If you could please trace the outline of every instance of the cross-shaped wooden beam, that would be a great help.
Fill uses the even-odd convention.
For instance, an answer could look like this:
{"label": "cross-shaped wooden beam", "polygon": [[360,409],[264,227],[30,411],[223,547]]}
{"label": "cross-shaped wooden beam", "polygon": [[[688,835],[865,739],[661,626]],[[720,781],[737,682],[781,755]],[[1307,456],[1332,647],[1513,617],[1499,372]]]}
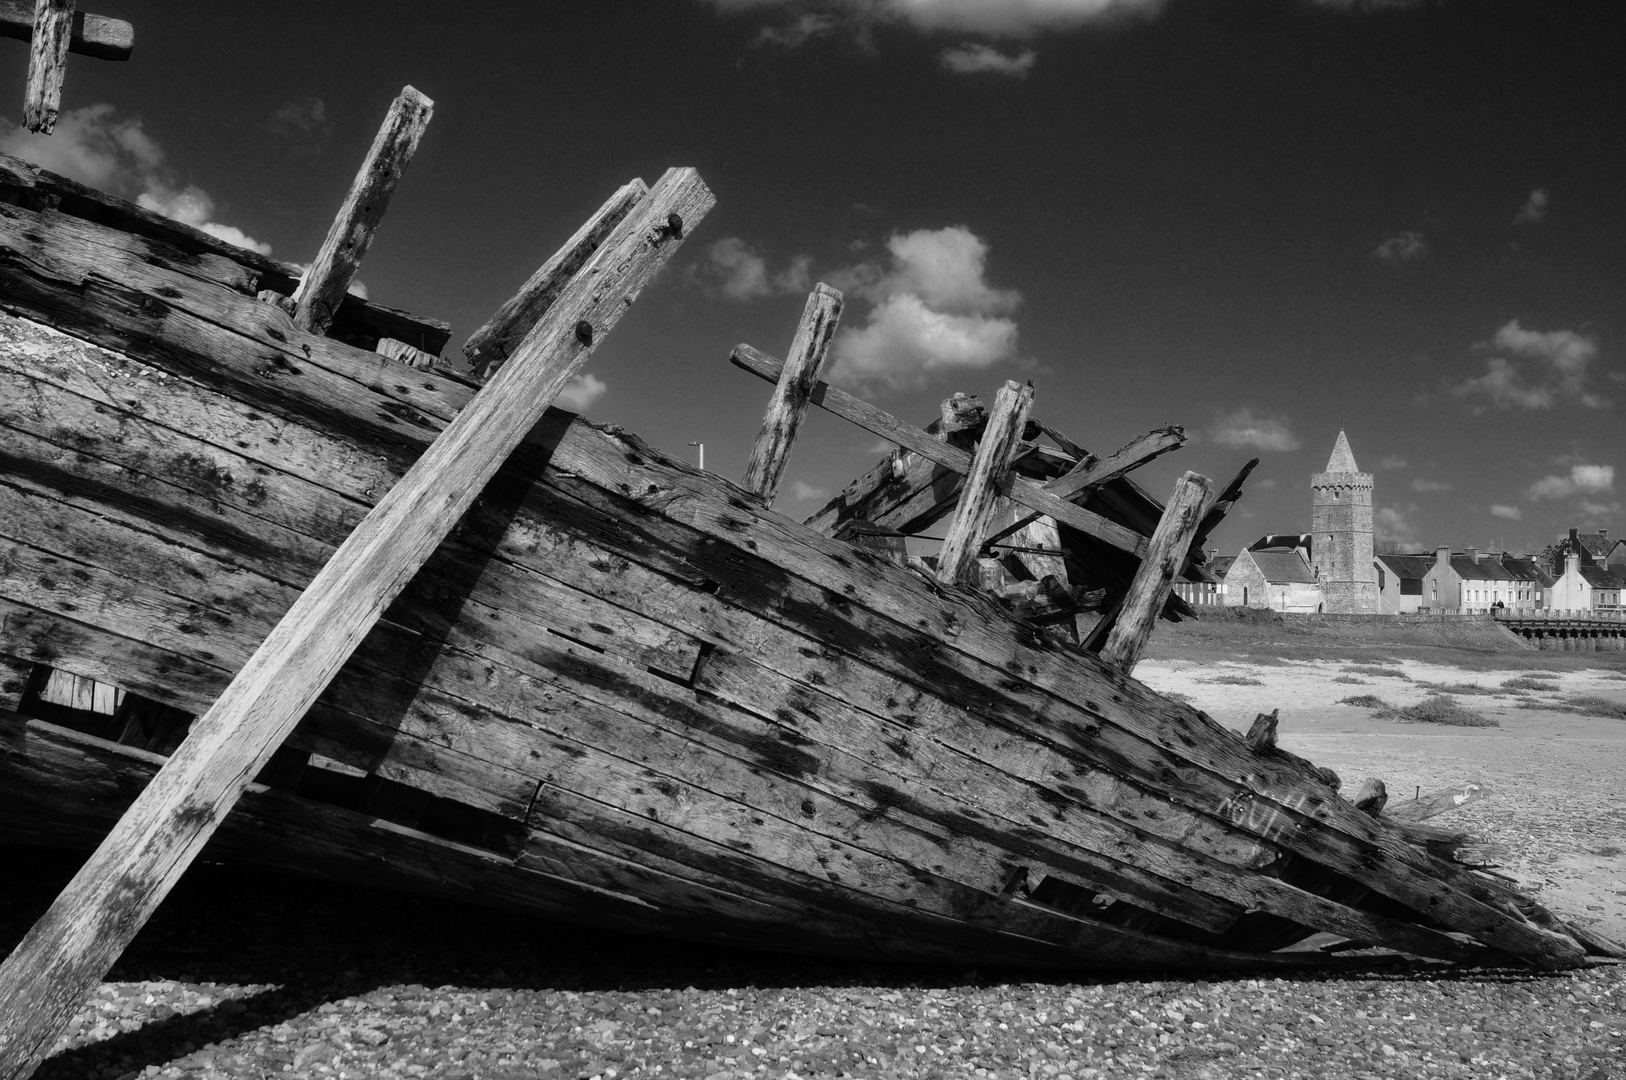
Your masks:
{"label": "cross-shaped wooden beam", "polygon": [[30,62],[24,102],[24,125],[32,132],[52,134],[60,106],[67,54],[71,52],[109,60],[127,60],[133,50],[133,26],[127,21],[74,12],[74,0],[0,0],[0,36],[31,42]]}

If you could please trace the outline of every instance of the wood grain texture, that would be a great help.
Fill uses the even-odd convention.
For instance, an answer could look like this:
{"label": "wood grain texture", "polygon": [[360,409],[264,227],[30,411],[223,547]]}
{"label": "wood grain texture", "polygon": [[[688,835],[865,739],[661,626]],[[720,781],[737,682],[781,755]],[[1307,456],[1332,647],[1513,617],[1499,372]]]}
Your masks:
{"label": "wood grain texture", "polygon": [[1129,671],[1133,669],[1171,590],[1174,577],[1186,563],[1192,540],[1202,520],[1204,502],[1210,491],[1209,480],[1195,473],[1187,472],[1178,481],[1124,601],[1115,626],[1101,652],[1101,659]]}
{"label": "wood grain texture", "polygon": [[1001,487],[1006,478],[1011,454],[1020,438],[1033,402],[1034,390],[1031,382],[1020,384],[1008,382],[998,392],[962,490],[954,519],[938,555],[937,579],[948,584],[959,583],[969,575],[981,550],[986,528],[996,509]]}
{"label": "wood grain texture", "polygon": [[143,924],[243,790],[383,611],[590,353],[577,324],[588,322],[600,340],[682,241],[665,227],[671,213],[692,224],[701,219],[714,201],[693,170],[671,170],[651,194],[646,211],[626,220],[521,345],[516,362],[459,414],[413,468],[358,526],[238,675],[51,908],[0,968],[0,1071],[8,1075],[31,1072],[86,994]]}
{"label": "wood grain texture", "polygon": [[642,180],[634,179],[613,193],[564,245],[539,267],[517,292],[471,335],[462,348],[476,378],[486,379],[500,366],[552,304],[570,278],[647,193],[648,189]]}
{"label": "wood grain texture", "polygon": [[[134,27],[124,20],[75,11],[72,16],[68,52],[106,60],[127,60],[133,51]],[[31,42],[34,36],[35,4],[30,0],[0,0],[0,37]]]}
{"label": "wood grain texture", "polygon": [[[839,389],[820,381],[809,396],[812,403],[920,455],[963,474],[971,470],[971,455],[931,437],[926,433]],[[1004,494],[1011,499],[1132,554],[1141,555],[1145,549],[1145,537],[1100,516],[1084,510],[1048,493],[1032,481],[1016,478]],[[780,361],[747,345],[739,345],[733,352],[730,362],[771,382],[777,382],[782,365]]]}
{"label": "wood grain texture", "polygon": [[433,114],[433,102],[411,86],[405,87],[392,104],[315,259],[293,295],[295,326],[318,335],[328,330],[375,235],[405,169],[412,158]]}
{"label": "wood grain texture", "polygon": [[820,281],[809,295],[749,458],[742,485],[759,495],[767,505],[772,505],[789,459],[792,446],[809,404],[809,396],[817,382],[840,318],[843,306],[842,293]]}
{"label": "wood grain texture", "polygon": [[25,127],[30,131],[49,135],[53,132],[59,110],[74,17],[74,0],[35,0],[29,64],[25,89],[23,118]]}
{"label": "wood grain texture", "polygon": [[[1146,433],[1105,459],[1081,459],[1078,466],[1063,476],[1044,484],[1044,490],[1060,498],[1080,502],[1093,490],[1183,445],[1186,439],[1181,428],[1168,427]],[[989,528],[988,542],[996,542],[1040,515],[1030,509],[1018,506],[1004,508]]]}

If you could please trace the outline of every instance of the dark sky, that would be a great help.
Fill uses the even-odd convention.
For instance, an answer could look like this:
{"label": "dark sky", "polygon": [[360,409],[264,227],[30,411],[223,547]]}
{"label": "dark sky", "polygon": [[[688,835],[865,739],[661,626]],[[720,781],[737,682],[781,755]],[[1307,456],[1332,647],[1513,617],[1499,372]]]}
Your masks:
{"label": "dark sky", "polygon": [[[720,202],[591,362],[590,417],[623,424],[670,450],[704,439],[709,467],[738,479],[769,388],[725,362],[740,340],[782,354],[811,283],[826,279],[848,295],[832,377],[894,413],[923,424],[952,390],[991,395],[1009,377],[1036,382],[1035,414],[1100,453],[1164,422],[1184,424],[1194,443],[1140,474],[1160,497],[1183,468],[1226,480],[1249,455],[1265,459],[1218,544],[1233,551],[1261,533],[1308,529],[1308,482],[1344,426],[1361,467],[1376,473],[1380,534],[1410,545],[1539,547],[1571,525],[1625,529],[1626,409],[1626,6],[1617,2],[1260,0],[863,0],[553,0],[547,3],[186,4],[82,0],[80,7],[134,22],[137,48],[126,64],[71,58],[59,133],[48,142],[17,134],[27,47],[7,42],[0,145],[109,190],[242,233],[286,260],[311,259],[392,97],[408,82],[436,100],[435,117],[360,275],[373,299],[451,320],[456,347],[619,183],[679,164],[698,167]],[[794,456],[777,507],[800,518],[879,456],[878,440],[829,416],[814,415]]]}

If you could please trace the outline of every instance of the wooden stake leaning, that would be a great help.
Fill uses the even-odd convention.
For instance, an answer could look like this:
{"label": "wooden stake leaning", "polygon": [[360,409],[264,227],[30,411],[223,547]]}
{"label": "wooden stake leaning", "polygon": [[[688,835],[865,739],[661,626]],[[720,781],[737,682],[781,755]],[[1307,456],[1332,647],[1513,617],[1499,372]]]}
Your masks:
{"label": "wooden stake leaning", "polygon": [[434,549],[656,271],[674,255],[682,236],[711,208],[713,198],[693,169],[671,170],[570,283],[492,383],[472,400],[340,547],[67,887],[0,969],[0,1079],[19,1080],[33,1072],[73,1014],[208,840],[246,787],[394,598]]}
{"label": "wooden stake leaning", "polygon": [[1101,658],[1128,671],[1133,669],[1170,592],[1174,577],[1185,564],[1192,540],[1201,522],[1205,500],[1210,490],[1209,480],[1195,473],[1187,472],[1178,481],[1125,598],[1115,626],[1100,653]]}
{"label": "wooden stake leaning", "polygon": [[1011,453],[1020,439],[1034,396],[1032,383],[1007,382],[999,391],[964,485],[954,519],[939,553],[936,574],[939,581],[950,584],[958,583],[968,576],[981,549],[988,522],[994,514]]}
{"label": "wooden stake leaning", "polygon": [[[971,470],[971,455],[841,390],[820,381],[809,395],[810,402],[943,466],[964,474]],[[1146,538],[1130,529],[1060,499],[1026,478],[1010,477],[1006,497],[1127,552],[1141,557],[1146,549]],[[730,356],[731,363],[768,381],[778,382],[782,362],[748,345],[738,345]]]}
{"label": "wooden stake leaning", "polygon": [[771,397],[744,476],[743,486],[761,496],[767,506],[772,504],[785,469],[796,434],[806,413],[809,400],[839,321],[843,305],[842,293],[820,281],[809,296],[778,380]]}
{"label": "wooden stake leaning", "polygon": [[54,131],[60,104],[74,13],[74,0],[37,0],[35,6],[29,66],[24,101],[24,126],[32,132],[50,134]]}
{"label": "wooden stake leaning", "polygon": [[409,85],[396,97],[312,265],[301,280],[293,296],[295,325],[308,332],[324,335],[331,324],[372,241],[405,168],[415,152],[433,113],[433,102]]}

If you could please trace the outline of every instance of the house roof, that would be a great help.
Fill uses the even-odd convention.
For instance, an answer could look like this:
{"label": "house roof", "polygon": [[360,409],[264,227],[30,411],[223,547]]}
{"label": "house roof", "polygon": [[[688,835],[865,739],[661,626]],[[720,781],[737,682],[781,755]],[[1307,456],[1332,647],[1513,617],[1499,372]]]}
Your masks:
{"label": "house roof", "polygon": [[1545,586],[1550,586],[1555,578],[1535,558],[1503,557],[1502,564],[1515,580],[1533,581]]}
{"label": "house roof", "polygon": [[1297,549],[1268,549],[1249,552],[1266,581],[1274,584],[1293,583],[1316,584],[1316,579],[1309,565]]}
{"label": "house roof", "polygon": [[1405,580],[1421,580],[1435,564],[1435,558],[1431,555],[1414,555],[1380,554],[1375,557],[1392,573],[1398,578]]}
{"label": "house roof", "polygon": [[1236,561],[1236,556],[1216,556],[1205,566],[1217,581],[1223,581],[1232,564]]}
{"label": "house roof", "polygon": [[1359,473],[1351,448],[1344,431],[1340,430],[1327,466],[1325,472],[1332,473]]}
{"label": "house roof", "polygon": [[1464,556],[1453,555],[1450,561],[1451,569],[1465,580],[1509,581],[1516,580],[1502,564],[1499,560],[1486,556],[1477,561]]}
{"label": "house roof", "polygon": [[1626,590],[1626,580],[1621,575],[1615,574],[1602,567],[1579,567],[1579,575],[1594,589],[1617,589]]}
{"label": "house roof", "polygon": [[1577,540],[1593,557],[1601,559],[1606,558],[1616,545],[1621,542],[1618,538],[1610,538],[1606,535],[1601,533],[1586,534],[1582,533],[1577,535]]}

